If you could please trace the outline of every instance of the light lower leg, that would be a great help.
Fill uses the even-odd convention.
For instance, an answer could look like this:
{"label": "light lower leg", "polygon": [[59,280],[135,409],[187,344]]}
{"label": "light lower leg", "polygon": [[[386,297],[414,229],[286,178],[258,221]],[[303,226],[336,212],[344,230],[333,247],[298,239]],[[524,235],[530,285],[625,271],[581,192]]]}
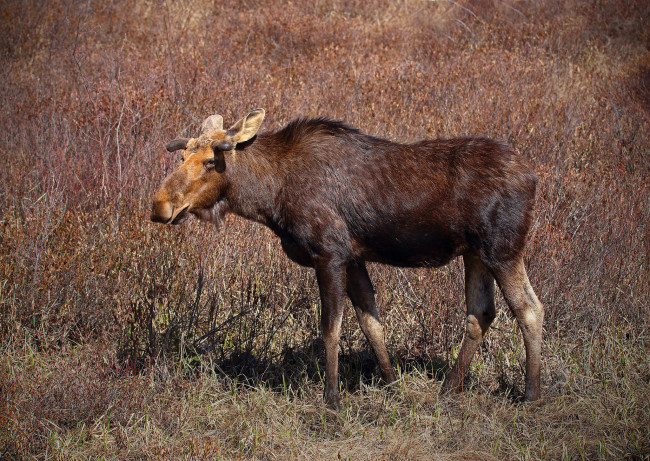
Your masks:
{"label": "light lower leg", "polygon": [[526,385],[525,398],[530,401],[538,399],[541,395],[540,386],[542,333],[543,327],[544,309],[534,292],[529,281],[522,260],[509,273],[499,276],[499,282],[505,298],[518,323],[523,337],[526,350]]}

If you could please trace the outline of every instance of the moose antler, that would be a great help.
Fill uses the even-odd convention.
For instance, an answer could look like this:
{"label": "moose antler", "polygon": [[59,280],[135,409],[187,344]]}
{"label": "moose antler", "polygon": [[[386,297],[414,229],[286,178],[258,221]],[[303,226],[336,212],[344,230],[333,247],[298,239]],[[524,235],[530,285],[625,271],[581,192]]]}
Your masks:
{"label": "moose antler", "polygon": [[183,149],[183,150],[187,148],[187,144],[191,140],[187,138],[177,138],[166,145],[166,149],[170,152],[172,152]]}

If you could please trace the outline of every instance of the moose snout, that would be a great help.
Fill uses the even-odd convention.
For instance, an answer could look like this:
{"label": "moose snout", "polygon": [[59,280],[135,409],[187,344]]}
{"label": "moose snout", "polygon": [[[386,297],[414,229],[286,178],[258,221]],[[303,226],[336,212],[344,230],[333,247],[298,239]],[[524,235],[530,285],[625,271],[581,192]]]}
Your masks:
{"label": "moose snout", "polygon": [[154,199],[152,210],[150,218],[152,222],[167,223],[171,219],[173,212],[173,207],[169,201],[163,200],[158,200]]}

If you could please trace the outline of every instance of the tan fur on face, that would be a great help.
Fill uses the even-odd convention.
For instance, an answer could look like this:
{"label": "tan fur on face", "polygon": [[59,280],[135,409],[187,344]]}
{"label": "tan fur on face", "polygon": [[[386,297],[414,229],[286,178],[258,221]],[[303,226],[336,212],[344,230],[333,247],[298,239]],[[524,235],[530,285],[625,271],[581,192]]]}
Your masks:
{"label": "tan fur on face", "polygon": [[218,189],[221,184],[219,173],[212,169],[206,168],[206,163],[214,158],[214,152],[210,146],[211,140],[206,140],[195,152],[189,149],[184,152],[183,164],[176,171],[185,177],[186,185],[184,192],[180,192],[183,196],[185,203],[190,203],[190,212],[213,205],[219,197],[219,193]]}
{"label": "tan fur on face", "polygon": [[[198,138],[191,139],[182,155],[182,164],[166,178],[161,187],[154,198],[154,206],[152,216],[156,215],[159,222],[176,222],[175,217],[184,206],[186,211],[193,214],[202,219],[218,223],[225,213],[227,207],[223,206],[218,207],[218,212],[213,211],[223,192],[225,181],[221,174],[206,163],[214,159],[214,153],[210,144],[215,140],[223,140],[227,134],[222,130],[216,130],[211,132],[205,133]],[[179,222],[183,219],[182,213],[178,221]]]}
{"label": "tan fur on face", "polygon": [[186,151],[195,151],[206,146],[209,147],[213,141],[220,141],[226,139],[226,131],[219,129],[221,130],[214,130],[208,131],[202,134],[197,138],[193,138],[188,142]]}

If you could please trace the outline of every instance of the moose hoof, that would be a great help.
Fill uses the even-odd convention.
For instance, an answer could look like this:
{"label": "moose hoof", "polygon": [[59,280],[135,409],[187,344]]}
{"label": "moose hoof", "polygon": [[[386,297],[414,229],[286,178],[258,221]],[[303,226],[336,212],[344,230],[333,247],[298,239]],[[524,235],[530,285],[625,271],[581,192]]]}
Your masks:
{"label": "moose hoof", "polygon": [[539,388],[534,389],[536,388],[530,389],[532,388],[527,388],[525,392],[524,400],[529,403],[535,402],[536,401],[540,399],[540,393],[541,395]]}
{"label": "moose hoof", "polygon": [[394,372],[393,373],[391,369],[391,374],[382,374],[382,378],[386,386],[394,386],[397,382],[397,377]]}
{"label": "moose hoof", "polygon": [[329,409],[336,410],[340,409],[340,404],[341,398],[339,393],[337,392],[326,392],[324,396],[324,400],[326,405]]}
{"label": "moose hoof", "polygon": [[444,395],[450,395],[457,394],[461,392],[463,387],[463,382],[455,377],[456,376],[449,375],[444,381],[441,388],[440,393]]}

